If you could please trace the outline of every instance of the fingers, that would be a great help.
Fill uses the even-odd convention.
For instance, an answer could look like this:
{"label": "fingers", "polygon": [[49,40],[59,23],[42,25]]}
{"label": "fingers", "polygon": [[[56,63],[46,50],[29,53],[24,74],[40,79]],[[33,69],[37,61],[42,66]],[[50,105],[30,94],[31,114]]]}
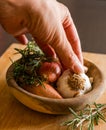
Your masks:
{"label": "fingers", "polygon": [[15,37],[19,42],[23,44],[27,44],[28,42],[28,41],[27,37],[23,34],[24,35],[20,35]]}
{"label": "fingers", "polygon": [[51,46],[55,49],[56,53],[58,56],[61,62],[65,69],[70,69],[74,72],[76,73],[80,73],[84,72],[84,70],[83,66],[78,58],[74,52],[72,47],[70,45],[69,41],[68,41],[63,27],[60,23],[60,25],[58,25],[57,35],[55,36],[55,40],[56,39],[54,43],[51,44]]}
{"label": "fingers", "polygon": [[83,58],[81,48],[80,40],[75,26],[69,12],[68,13],[63,23],[63,26],[66,33],[67,39],[68,37],[69,42],[71,45],[73,50],[83,65]]}

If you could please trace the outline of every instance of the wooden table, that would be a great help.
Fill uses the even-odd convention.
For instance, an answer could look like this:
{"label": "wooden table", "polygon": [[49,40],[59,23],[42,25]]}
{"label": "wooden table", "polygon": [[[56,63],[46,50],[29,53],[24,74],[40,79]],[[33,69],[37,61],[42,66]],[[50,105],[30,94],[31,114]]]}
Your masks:
{"label": "wooden table", "polygon": [[[9,57],[13,60],[15,60],[19,58],[19,55],[14,55],[15,51],[14,52],[14,48],[22,48],[26,47],[24,45],[16,44],[12,44],[0,58],[0,130],[66,130],[66,127],[60,126],[61,123],[71,118],[71,114],[69,115],[50,115],[37,112],[30,109],[25,106],[16,100],[11,94],[8,89],[7,82],[6,84],[5,76],[7,69],[11,63]],[[104,54],[85,53],[83,53],[85,58],[96,64],[101,70],[104,74],[105,78],[106,79],[106,55]],[[106,128],[106,124],[102,122],[98,125],[100,126],[95,126],[95,130],[105,130]],[[106,92],[104,92],[104,94],[99,99],[97,102],[102,103],[106,103]],[[106,80],[105,81],[105,86],[106,84]]]}

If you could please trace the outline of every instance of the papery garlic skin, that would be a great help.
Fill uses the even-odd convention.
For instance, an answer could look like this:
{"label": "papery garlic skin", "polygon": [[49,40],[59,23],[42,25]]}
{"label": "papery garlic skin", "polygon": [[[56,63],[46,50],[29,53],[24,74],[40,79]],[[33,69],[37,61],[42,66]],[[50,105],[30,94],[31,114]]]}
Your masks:
{"label": "papery garlic skin", "polygon": [[[65,70],[61,76],[59,78],[57,82],[57,91],[65,98],[69,98],[78,96],[82,95],[87,92],[91,90],[92,88],[89,78],[85,73],[77,74],[75,75],[79,77],[76,78],[80,77],[79,78],[78,80],[74,79],[76,80],[76,85],[78,86],[70,86],[69,82],[68,82],[70,79],[70,83],[73,75],[70,70]],[[82,88],[79,88],[81,87],[77,85],[80,83],[77,83],[81,81],[81,80],[83,81]]]}

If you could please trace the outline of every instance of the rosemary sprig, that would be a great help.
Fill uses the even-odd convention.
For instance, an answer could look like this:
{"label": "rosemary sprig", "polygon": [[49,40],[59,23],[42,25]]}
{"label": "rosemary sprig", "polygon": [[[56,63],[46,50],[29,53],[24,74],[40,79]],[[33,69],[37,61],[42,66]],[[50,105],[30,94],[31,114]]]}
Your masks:
{"label": "rosemary sprig", "polygon": [[29,41],[25,49],[20,49],[16,48],[14,49],[18,52],[17,53],[21,54],[21,57],[18,62],[14,62],[14,77],[16,81],[20,86],[27,85],[31,85],[36,84],[34,85],[42,84],[42,83],[44,80],[44,78],[37,74],[37,69],[38,71],[39,67],[41,64],[43,62],[48,59],[46,58],[45,54],[42,51],[37,45],[34,41]]}
{"label": "rosemary sprig", "polygon": [[70,120],[64,122],[60,125],[67,126],[67,128],[68,130],[71,126],[71,130],[75,130],[76,128],[80,128],[78,129],[82,130],[85,122],[87,122],[88,130],[94,130],[94,126],[97,125],[98,125],[100,119],[105,122],[106,122],[105,116],[104,115],[105,111],[102,110],[106,109],[106,104],[98,104],[94,103],[93,106],[89,105],[86,105],[85,109],[79,112],[80,113],[75,112],[72,108],[69,108],[70,111],[74,117]]}

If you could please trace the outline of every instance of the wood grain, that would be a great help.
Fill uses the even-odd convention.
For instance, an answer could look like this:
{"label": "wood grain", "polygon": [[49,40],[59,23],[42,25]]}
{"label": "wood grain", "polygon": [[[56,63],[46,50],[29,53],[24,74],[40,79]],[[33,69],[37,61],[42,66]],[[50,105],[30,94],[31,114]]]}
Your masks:
{"label": "wood grain", "polygon": [[[11,62],[9,59],[10,56],[13,60],[15,60],[19,58],[19,55],[13,55],[14,50],[15,46],[17,48],[22,48],[25,46],[17,44],[12,44],[7,50],[0,58],[0,130],[66,130],[66,127],[60,126],[60,123],[69,119],[72,117],[70,113],[70,115],[61,115],[61,116],[45,114],[34,111],[26,107],[19,102],[13,97],[9,91],[5,78],[5,74],[7,70],[7,69],[11,63]],[[84,57],[96,64],[99,67],[103,73],[105,78],[106,79],[106,55],[100,54],[88,53],[84,53]],[[101,121],[100,125],[95,127],[95,130],[105,130],[106,128],[106,124],[102,122]],[[97,102],[102,103],[106,103],[106,91],[102,96]],[[106,85],[106,80],[105,81],[105,87]]]}

